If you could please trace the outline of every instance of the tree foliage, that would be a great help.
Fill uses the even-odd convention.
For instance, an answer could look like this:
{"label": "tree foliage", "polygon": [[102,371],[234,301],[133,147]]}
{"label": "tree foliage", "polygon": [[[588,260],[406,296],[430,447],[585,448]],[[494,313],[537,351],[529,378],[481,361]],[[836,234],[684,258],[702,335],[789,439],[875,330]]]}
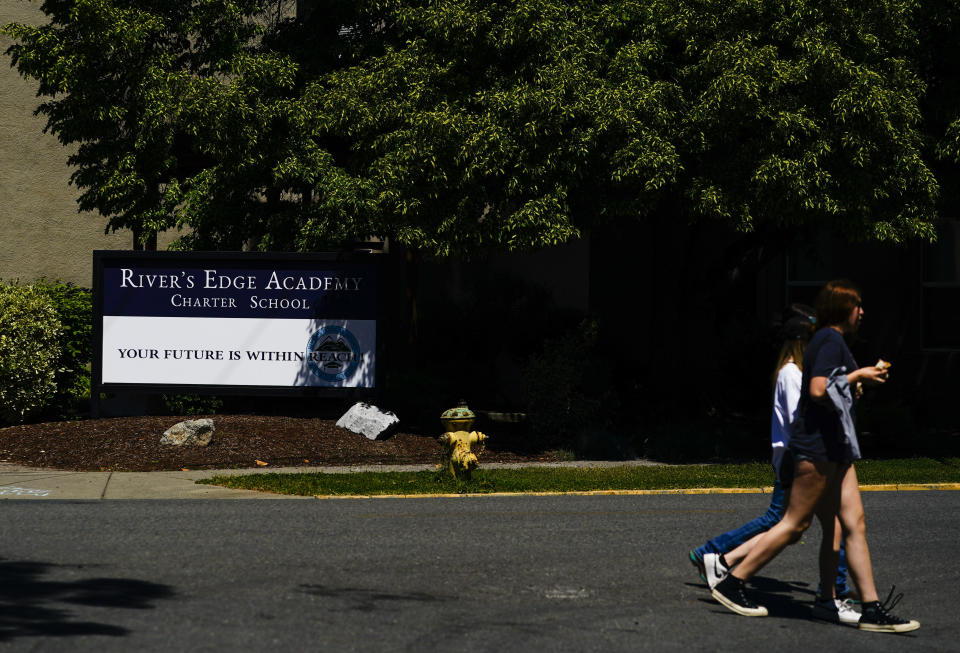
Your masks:
{"label": "tree foliage", "polygon": [[256,17],[254,2],[209,0],[181,3],[146,0],[112,2],[108,0],[46,0],[41,8],[51,21],[41,26],[10,24],[3,29],[18,41],[8,51],[22,75],[39,80],[39,94],[45,98],[36,111],[47,117],[47,129],[55,133],[63,144],[77,147],[67,162],[76,168],[71,180],[83,191],[78,200],[80,211],[96,210],[109,218],[108,229],[130,228],[165,229],[173,226],[173,214],[179,199],[178,183],[186,176],[192,154],[177,114],[184,110],[184,101],[176,95],[184,78],[198,85],[227,73],[227,67],[259,30],[249,19]]}
{"label": "tree foliage", "polygon": [[51,23],[40,27],[9,25],[4,30],[17,40],[9,52],[22,74],[40,80],[41,112],[64,143],[76,143],[74,182],[84,190],[79,207],[107,215],[110,227],[186,228],[182,248],[316,249],[375,234],[437,254],[536,247],[564,241],[606,221],[667,214],[683,220],[717,220],[743,231],[803,224],[828,227],[850,237],[893,241],[932,236],[940,187],[932,163],[955,157],[956,112],[932,136],[926,124],[928,55],[922,38],[934,23],[914,0],[857,1],[755,0],[709,3],[686,0],[519,0],[507,4],[468,0],[328,2],[277,3],[254,0],[47,0],[42,6]]}

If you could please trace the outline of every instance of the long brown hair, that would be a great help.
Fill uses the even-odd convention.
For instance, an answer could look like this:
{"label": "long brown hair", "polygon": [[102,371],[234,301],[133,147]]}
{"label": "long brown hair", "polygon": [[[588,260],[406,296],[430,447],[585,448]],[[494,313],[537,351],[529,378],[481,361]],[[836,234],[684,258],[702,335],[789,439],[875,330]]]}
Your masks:
{"label": "long brown hair", "polygon": [[808,342],[814,330],[813,325],[813,313],[810,307],[800,304],[792,304],[787,312],[792,315],[782,326],[781,333],[783,341],[779,353],[772,379],[775,388],[780,371],[791,359],[802,372],[803,366],[803,356]]}
{"label": "long brown hair", "polygon": [[850,280],[842,279],[828,282],[818,295],[815,303],[817,327],[818,329],[845,323],[854,309],[861,304],[861,295],[859,290]]}
{"label": "long brown hair", "polygon": [[789,362],[791,358],[798,368],[802,371],[803,367],[803,357],[807,344],[808,338],[798,339],[785,341],[781,346],[776,366],[772,377],[773,385],[775,386],[781,369]]}

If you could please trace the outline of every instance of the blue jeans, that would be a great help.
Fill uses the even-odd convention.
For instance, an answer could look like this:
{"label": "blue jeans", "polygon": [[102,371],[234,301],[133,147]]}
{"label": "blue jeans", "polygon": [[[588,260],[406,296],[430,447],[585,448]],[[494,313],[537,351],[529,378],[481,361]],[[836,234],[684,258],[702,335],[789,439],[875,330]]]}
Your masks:
{"label": "blue jeans", "polygon": [[[737,528],[717,536],[695,550],[700,558],[707,553],[723,554],[730,551],[759,534],[769,530],[782,519],[785,511],[784,500],[784,491],[779,480],[776,480],[774,486],[769,507],[763,515]],[[844,547],[841,542],[841,547],[836,584],[838,596],[846,594],[849,590],[846,580],[847,570]]]}

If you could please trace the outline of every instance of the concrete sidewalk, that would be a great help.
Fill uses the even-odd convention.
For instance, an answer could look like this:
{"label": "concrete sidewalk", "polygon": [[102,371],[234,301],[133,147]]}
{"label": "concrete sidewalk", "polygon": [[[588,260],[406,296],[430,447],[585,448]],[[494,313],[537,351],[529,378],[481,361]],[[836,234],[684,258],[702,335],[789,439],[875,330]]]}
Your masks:
{"label": "concrete sidewalk", "polygon": [[[262,468],[157,472],[82,472],[26,467],[0,462],[0,499],[46,499],[69,500],[132,499],[304,499],[313,497],[298,497],[196,484],[197,480],[217,475],[232,475],[262,473],[300,473],[315,472],[342,473],[362,471],[418,471],[435,469],[435,465],[374,465],[362,466]],[[645,460],[627,461],[578,461],[559,463],[495,463],[481,464],[485,468],[504,468],[530,466],[553,467],[605,467],[629,465],[651,465],[658,464]]]}

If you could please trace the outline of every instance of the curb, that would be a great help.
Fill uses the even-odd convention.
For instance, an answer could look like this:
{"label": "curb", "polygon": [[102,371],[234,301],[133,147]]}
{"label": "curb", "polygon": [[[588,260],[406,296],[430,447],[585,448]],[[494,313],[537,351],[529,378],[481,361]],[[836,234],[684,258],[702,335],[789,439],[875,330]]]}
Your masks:
{"label": "curb", "polygon": [[[316,495],[313,497],[320,500],[357,499],[404,499],[455,498],[505,497],[528,496],[625,496],[670,495],[733,494],[772,494],[773,487],[758,488],[698,488],[647,490],[605,490],[583,491],[529,492],[514,492],[421,494],[367,495]],[[879,492],[884,491],[953,491],[960,490],[960,483],[932,483],[928,484],[895,484],[865,485],[860,487],[861,491]]]}
{"label": "curb", "polygon": [[930,483],[926,484],[886,484],[861,486],[860,491],[914,491],[937,490],[960,490],[960,483]]}

